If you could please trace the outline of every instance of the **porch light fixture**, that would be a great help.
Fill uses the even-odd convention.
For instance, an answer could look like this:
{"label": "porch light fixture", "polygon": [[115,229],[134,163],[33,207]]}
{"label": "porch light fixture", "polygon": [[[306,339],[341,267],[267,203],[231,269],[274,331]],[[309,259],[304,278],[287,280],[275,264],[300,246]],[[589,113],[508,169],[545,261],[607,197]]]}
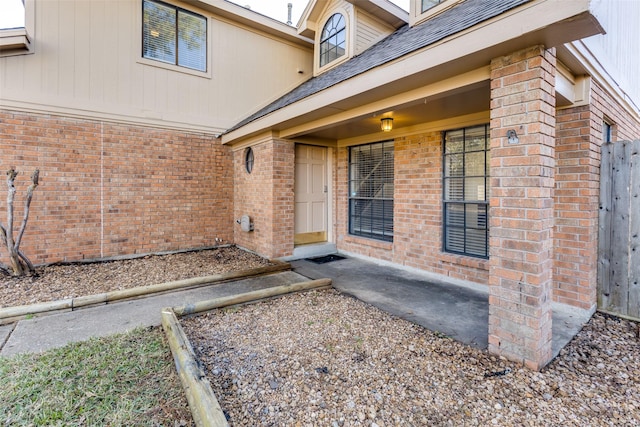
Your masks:
{"label": "porch light fixture", "polygon": [[390,132],[393,128],[393,118],[387,117],[383,118],[381,118],[381,130],[384,132]]}
{"label": "porch light fixture", "polygon": [[511,129],[507,131],[508,144],[517,144],[519,143],[519,139],[515,130]]}

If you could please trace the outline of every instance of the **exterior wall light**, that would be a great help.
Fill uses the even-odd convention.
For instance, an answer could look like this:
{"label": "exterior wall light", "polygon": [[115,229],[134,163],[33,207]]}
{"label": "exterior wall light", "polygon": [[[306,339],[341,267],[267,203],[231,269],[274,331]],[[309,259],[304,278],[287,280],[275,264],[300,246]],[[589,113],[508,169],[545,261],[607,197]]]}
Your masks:
{"label": "exterior wall light", "polygon": [[387,117],[381,119],[381,130],[384,132],[390,132],[393,128],[393,118]]}

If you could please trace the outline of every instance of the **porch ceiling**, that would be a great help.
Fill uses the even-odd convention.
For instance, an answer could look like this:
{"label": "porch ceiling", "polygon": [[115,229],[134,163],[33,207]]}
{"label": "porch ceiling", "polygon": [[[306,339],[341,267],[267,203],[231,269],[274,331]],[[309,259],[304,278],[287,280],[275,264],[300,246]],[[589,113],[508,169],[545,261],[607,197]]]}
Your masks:
{"label": "porch ceiling", "polygon": [[325,141],[330,142],[344,140],[369,135],[373,137],[381,135],[380,122],[381,117],[392,117],[394,121],[394,129],[414,128],[427,123],[454,117],[458,117],[490,110],[490,82],[487,80],[462,88],[421,98],[380,111],[373,112],[306,131],[296,131],[295,127],[281,129],[280,135],[300,141]]}

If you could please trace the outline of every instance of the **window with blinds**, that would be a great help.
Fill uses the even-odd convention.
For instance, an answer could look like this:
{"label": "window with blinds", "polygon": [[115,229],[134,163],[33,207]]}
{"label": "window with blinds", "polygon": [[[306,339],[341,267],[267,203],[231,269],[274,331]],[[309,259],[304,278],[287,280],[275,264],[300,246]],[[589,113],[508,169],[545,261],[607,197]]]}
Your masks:
{"label": "window with blinds", "polygon": [[444,132],[443,182],[444,230],[444,239],[443,246],[445,251],[455,253],[479,257],[488,258],[488,211],[490,158],[489,145],[489,125],[484,125]]}
{"label": "window with blinds", "polygon": [[207,71],[207,22],[205,17],[169,4],[153,0],[143,0],[143,34],[142,53],[144,58],[152,59],[162,62],[205,72]]}
{"label": "window with blinds", "polygon": [[393,241],[394,177],[394,141],[386,141],[349,148],[349,234],[387,241]]}

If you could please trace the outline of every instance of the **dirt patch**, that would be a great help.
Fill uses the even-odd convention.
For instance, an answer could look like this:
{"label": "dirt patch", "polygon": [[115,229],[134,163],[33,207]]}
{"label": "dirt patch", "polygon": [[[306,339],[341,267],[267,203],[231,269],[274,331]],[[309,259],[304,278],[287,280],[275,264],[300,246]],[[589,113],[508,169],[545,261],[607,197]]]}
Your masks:
{"label": "dirt patch", "polygon": [[181,321],[221,405],[233,425],[269,426],[273,425],[376,426],[453,425],[506,425],[529,426],[558,425],[640,425],[640,341],[637,336],[638,324],[598,314],[542,373],[534,372],[382,312],[376,308],[335,291],[318,291],[292,295],[239,308],[220,310]]}
{"label": "dirt patch", "polygon": [[224,247],[214,249],[166,255],[150,256],[128,260],[64,265],[54,265],[37,268],[37,276],[32,277],[16,278],[0,275],[0,307],[6,307],[38,303],[101,293],[109,291],[125,289],[196,277],[267,266],[270,261],[236,247]]}

